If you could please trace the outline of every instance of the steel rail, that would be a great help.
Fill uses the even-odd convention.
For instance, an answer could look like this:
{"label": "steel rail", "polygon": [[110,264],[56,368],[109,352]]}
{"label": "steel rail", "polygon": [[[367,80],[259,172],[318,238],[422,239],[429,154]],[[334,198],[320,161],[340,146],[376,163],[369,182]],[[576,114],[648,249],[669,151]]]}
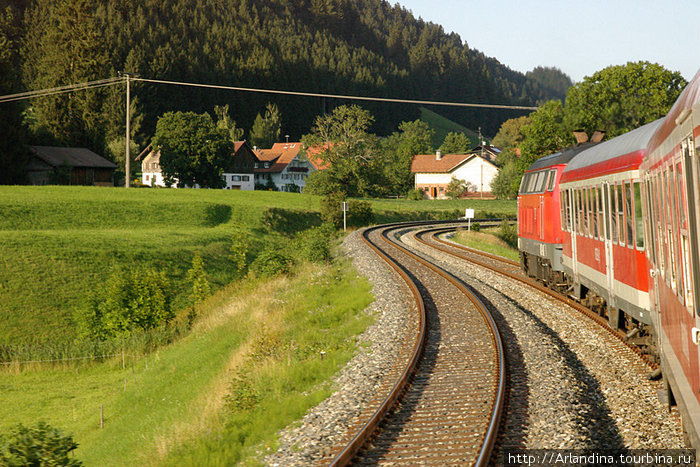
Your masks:
{"label": "steel rail", "polygon": [[[499,329],[492,315],[484,304],[466,285],[462,280],[450,273],[395,242],[390,243],[415,260],[447,280],[468,298],[483,317],[488,325],[495,348],[498,361],[498,374],[494,397],[494,407],[479,455],[474,465],[481,466],[488,465],[496,440],[505,401],[506,385],[505,351]],[[386,230],[382,232],[382,236],[388,241]]]}
{"label": "steel rail", "polygon": [[[625,333],[611,327],[606,319],[578,302],[547,287],[542,284],[531,279],[498,268],[481,261],[450,251],[446,246],[454,249],[467,251],[473,254],[492,258],[508,264],[515,263],[510,260],[466,247],[453,242],[445,241],[437,236],[441,234],[455,229],[437,228],[439,229],[427,229],[416,235],[416,239],[425,245],[490,270],[531,287],[573,308],[595,322],[618,339],[636,354],[653,370],[658,368],[658,364],[652,361],[637,347],[627,342],[625,338]],[[443,247],[425,241],[422,237],[430,234],[434,242],[444,245]]]}
{"label": "steel rail", "polygon": [[384,226],[366,228],[362,233],[362,240],[401,277],[411,291],[418,310],[419,320],[418,331],[409,361],[387,397],[376,411],[362,427],[352,440],[336,457],[330,465],[336,467],[348,465],[354,457],[375,431],[388,412],[394,405],[405,390],[413,374],[424,351],[427,334],[427,316],[424,301],[417,286],[400,266],[373,243],[369,238],[369,233],[382,228],[388,228]]}
{"label": "steel rail", "polygon": [[488,324],[498,359],[498,381],[494,390],[494,407],[475,465],[483,466],[488,464],[494,447],[504,406],[506,379],[505,357],[503,343],[494,319],[480,300],[456,277],[434,265],[388,238],[387,232],[397,229],[439,224],[455,223],[455,221],[420,221],[416,222],[389,224],[365,229],[362,234],[363,241],[398,274],[411,290],[419,311],[419,331],[408,363],[387,397],[345,448],[335,458],[330,465],[335,466],[348,465],[376,431],[380,423],[406,390],[423,354],[427,337],[427,317],[424,302],[416,285],[400,265],[377,246],[369,238],[370,233],[381,229],[380,236],[383,240],[449,281],[470,299]]}

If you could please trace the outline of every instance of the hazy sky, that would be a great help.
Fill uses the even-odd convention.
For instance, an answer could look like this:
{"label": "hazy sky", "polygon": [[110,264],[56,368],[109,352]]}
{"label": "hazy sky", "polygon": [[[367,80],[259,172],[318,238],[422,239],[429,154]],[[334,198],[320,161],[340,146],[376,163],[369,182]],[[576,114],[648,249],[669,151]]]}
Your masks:
{"label": "hazy sky", "polygon": [[700,0],[519,0],[389,0],[393,4],[398,3],[426,21],[440,24],[447,33],[455,31],[468,46],[496,59],[511,69],[526,72],[537,66],[550,66],[559,68],[576,82],[607,66],[642,60],[658,63],[670,70],[680,72],[688,80],[692,79],[700,67]]}

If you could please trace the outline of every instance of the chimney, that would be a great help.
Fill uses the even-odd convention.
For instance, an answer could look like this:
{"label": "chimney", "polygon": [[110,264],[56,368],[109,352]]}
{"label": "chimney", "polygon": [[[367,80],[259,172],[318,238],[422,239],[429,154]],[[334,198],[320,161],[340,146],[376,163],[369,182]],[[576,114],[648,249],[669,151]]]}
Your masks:
{"label": "chimney", "polygon": [[607,132],[600,130],[595,130],[592,136],[591,137],[591,142],[596,143],[601,142],[605,136]]}
{"label": "chimney", "polygon": [[573,133],[576,139],[576,142],[580,144],[580,143],[584,143],[588,142],[588,137],[587,133],[583,130],[574,130]]}
{"label": "chimney", "polygon": [[438,161],[442,159],[442,156],[441,151],[437,150],[436,153],[436,160],[438,160]]}

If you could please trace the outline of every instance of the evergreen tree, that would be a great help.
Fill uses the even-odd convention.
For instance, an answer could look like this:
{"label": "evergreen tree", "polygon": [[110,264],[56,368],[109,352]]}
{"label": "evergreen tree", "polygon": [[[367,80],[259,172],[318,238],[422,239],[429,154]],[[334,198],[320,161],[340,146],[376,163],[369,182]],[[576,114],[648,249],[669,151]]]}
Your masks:
{"label": "evergreen tree", "polygon": [[439,149],[443,154],[455,154],[466,153],[472,148],[472,144],[468,137],[463,133],[453,132],[449,132],[446,136],[442,144]]}
{"label": "evergreen tree", "polygon": [[281,131],[281,116],[277,105],[268,103],[263,117],[258,113],[252,128],[250,135],[251,143],[255,146],[262,148],[271,148],[274,143],[278,141]]}
{"label": "evergreen tree", "polygon": [[[28,154],[24,147],[25,136],[22,125],[21,106],[15,102],[0,103],[0,184],[19,184],[25,182],[25,167],[28,160]],[[19,78],[16,67],[19,56],[19,43],[21,31],[19,12],[10,6],[4,10],[0,10],[0,96],[17,92],[19,85]]]}
{"label": "evergreen tree", "polygon": [[[23,69],[25,85],[30,89],[36,90],[81,83],[106,77],[107,54],[100,29],[95,17],[96,0],[37,0],[28,11],[23,57],[24,65]],[[103,91],[93,89],[36,98],[31,102],[36,124],[35,131],[45,131],[61,144],[100,146],[104,145],[104,120],[101,110]]]}

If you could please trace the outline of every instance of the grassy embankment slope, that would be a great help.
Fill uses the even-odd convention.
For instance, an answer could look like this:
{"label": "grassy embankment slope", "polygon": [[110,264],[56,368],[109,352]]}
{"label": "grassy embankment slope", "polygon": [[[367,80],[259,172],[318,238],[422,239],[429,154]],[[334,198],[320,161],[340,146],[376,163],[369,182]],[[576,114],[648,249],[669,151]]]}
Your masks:
{"label": "grassy embankment slope", "polygon": [[[300,265],[292,276],[265,281],[247,281],[227,286],[232,277],[226,266],[231,236],[243,231],[256,237],[255,251],[270,243],[291,249],[293,242],[261,226],[264,210],[270,206],[302,211],[318,209],[318,198],[294,194],[205,190],[132,190],[56,187],[4,187],[0,191],[0,304],[5,319],[0,330],[7,341],[37,338],[71,339],[74,333],[69,316],[92,289],[101,287],[114,265],[151,264],[167,270],[179,291],[179,303],[185,303],[188,291],[184,276],[195,250],[202,250],[207,270],[219,291],[205,304],[191,333],[149,355],[127,355],[125,367],[120,357],[99,363],[12,367],[0,371],[3,402],[0,406],[0,433],[20,422],[31,425],[40,419],[73,434],[80,446],[76,455],[88,465],[116,465],[152,463],[228,465],[253,454],[260,445],[274,446],[275,433],[329,393],[325,382],[356,351],[353,337],[369,323],[359,312],[370,300],[368,284],[357,278],[343,262],[334,266]],[[378,221],[418,217],[437,217],[460,208],[458,202],[375,201]],[[100,429],[99,406],[104,407],[105,427]]]}

